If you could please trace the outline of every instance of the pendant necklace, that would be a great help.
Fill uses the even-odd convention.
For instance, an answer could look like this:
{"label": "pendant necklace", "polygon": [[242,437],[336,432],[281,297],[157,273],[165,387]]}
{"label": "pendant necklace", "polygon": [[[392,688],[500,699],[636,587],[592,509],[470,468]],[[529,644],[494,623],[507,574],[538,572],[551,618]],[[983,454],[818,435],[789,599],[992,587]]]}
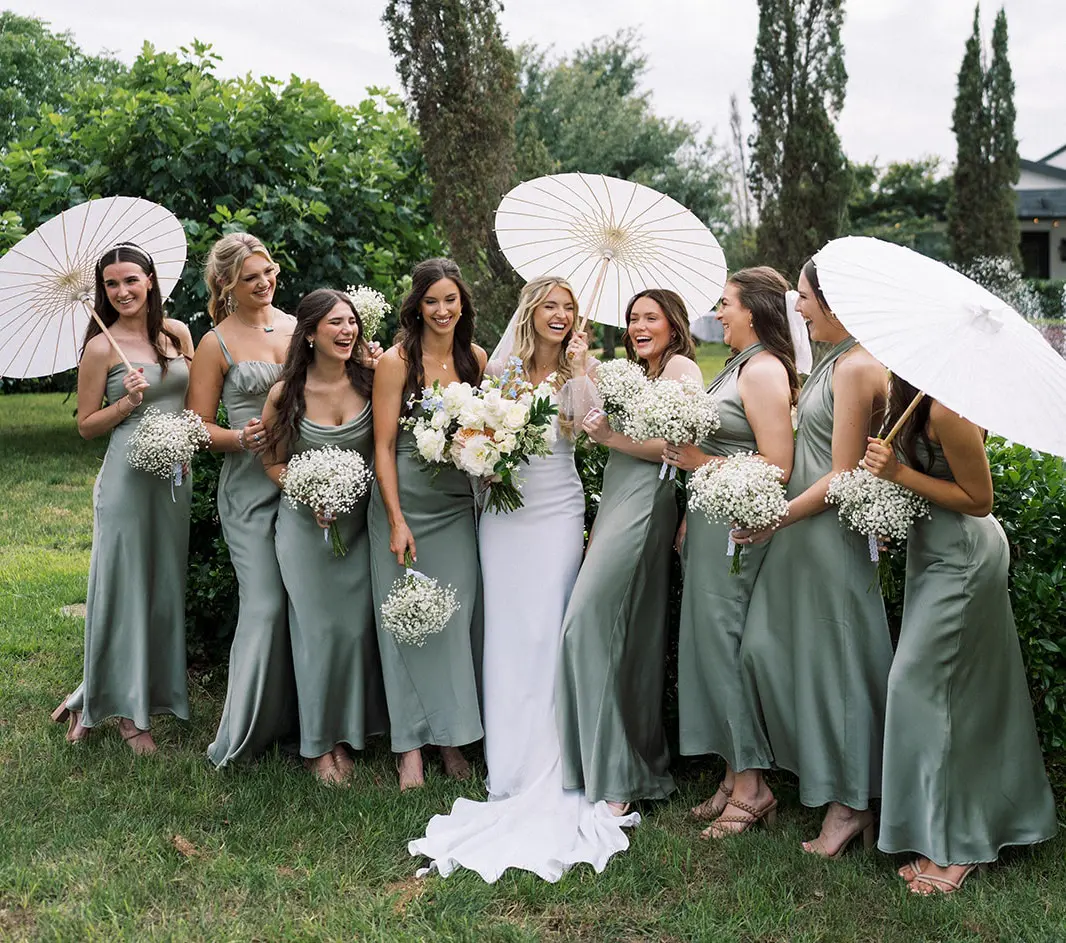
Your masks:
{"label": "pendant necklace", "polygon": [[265,333],[272,333],[274,330],[274,323],[276,319],[276,311],[274,314],[269,325],[259,325],[247,322],[244,318],[240,316],[239,312],[235,311],[237,318],[244,324],[254,330],[258,330],[260,329]]}

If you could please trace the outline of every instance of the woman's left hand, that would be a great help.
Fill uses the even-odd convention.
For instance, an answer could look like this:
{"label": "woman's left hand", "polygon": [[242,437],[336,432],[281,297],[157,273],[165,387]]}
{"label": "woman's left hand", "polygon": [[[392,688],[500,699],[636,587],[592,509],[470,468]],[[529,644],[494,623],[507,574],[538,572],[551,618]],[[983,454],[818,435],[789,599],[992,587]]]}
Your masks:
{"label": "woman's left hand", "polygon": [[682,445],[667,443],[662,454],[662,462],[687,472],[692,472],[710,461],[710,457],[695,445],[690,443]]}
{"label": "woman's left hand", "polygon": [[608,445],[614,434],[606,414],[602,409],[595,408],[589,411],[582,421],[582,430],[595,442],[602,445]]}
{"label": "woman's left hand", "polygon": [[328,529],[332,523],[336,521],[336,515],[329,512],[319,510],[315,512],[315,520],[319,527],[323,529]]}
{"label": "woman's left hand", "polygon": [[860,463],[876,477],[891,481],[895,481],[898,475],[900,466],[893,450],[890,446],[886,446],[880,438],[869,437],[866,454]]}
{"label": "woman's left hand", "polygon": [[730,536],[736,546],[757,546],[767,543],[772,537],[778,528],[779,524],[775,526],[756,531],[741,528],[735,529],[730,532]]}

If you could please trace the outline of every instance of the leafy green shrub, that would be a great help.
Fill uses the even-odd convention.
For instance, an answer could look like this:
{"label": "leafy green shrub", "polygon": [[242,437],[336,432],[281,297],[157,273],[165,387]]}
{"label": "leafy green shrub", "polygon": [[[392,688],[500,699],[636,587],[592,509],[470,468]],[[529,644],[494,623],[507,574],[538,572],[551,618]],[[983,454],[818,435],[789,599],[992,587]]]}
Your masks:
{"label": "leafy green shrub", "polygon": [[1044,318],[1056,320],[1066,318],[1066,280],[1058,279],[1030,279],[1028,283],[1039,299]]}

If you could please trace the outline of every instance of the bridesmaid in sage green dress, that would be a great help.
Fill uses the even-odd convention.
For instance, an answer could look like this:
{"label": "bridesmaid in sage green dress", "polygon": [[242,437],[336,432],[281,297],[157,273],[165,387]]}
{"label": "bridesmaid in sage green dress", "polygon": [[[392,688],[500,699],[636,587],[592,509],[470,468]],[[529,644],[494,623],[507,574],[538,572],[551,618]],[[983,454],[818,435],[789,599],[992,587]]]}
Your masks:
{"label": "bridesmaid in sage green dress", "polygon": [[[738,825],[744,825],[744,806],[760,808],[772,797],[758,770],[771,765],[755,707],[745,689],[740,664],[740,647],[751,592],[767,547],[752,547],[743,551],[741,573],[732,575],[727,564],[730,525],[710,521],[700,512],[687,514],[678,535],[685,578],[682,598],[678,650],[678,689],[680,752],[684,755],[717,754],[726,760],[726,775],[715,794],[691,811],[696,819],[718,820],[701,834],[706,838],[725,835],[739,809]],[[663,457],[666,462],[688,472],[739,453],[755,453],[782,469],[786,483],[791,472],[794,448],[791,407],[800,389],[785,297],[790,285],[782,275],[768,266],[737,271],[727,282],[716,316],[723,323],[724,339],[735,353],[707,390],[717,398],[721,423],[719,429],[699,445],[667,446]]]}
{"label": "bridesmaid in sage green dress", "polygon": [[[927,397],[903,426],[892,450],[871,439],[864,462],[873,473],[911,489],[930,501],[930,516],[912,524],[907,545],[907,575],[901,634],[889,677],[879,847],[888,853],[916,852],[919,857],[899,871],[915,894],[956,892],[977,864],[995,861],[1004,846],[1033,844],[1055,836],[1057,829],[1054,799],[1045,772],[1007,587],[1009,555],[1005,534],[991,512],[993,488],[981,429]],[[892,428],[918,390],[894,376],[887,428]]]}
{"label": "bridesmaid in sage green dress", "polygon": [[411,398],[420,399],[423,388],[438,380],[444,387],[453,382],[479,383],[486,363],[485,351],[472,343],[475,313],[471,297],[454,261],[433,258],[414,266],[411,289],[399,311],[400,331],[396,345],[384,353],[376,369],[373,396],[376,481],[371,498],[369,522],[374,603],[377,611],[404,570],[407,555],[416,561],[418,570],[454,588],[460,608],[441,632],[430,637],[421,648],[399,642],[379,625],[378,635],[392,739],[402,791],[424,784],[422,746],[437,745],[448,776],[469,777],[469,767],[459,748],[483,737],[479,700],[479,675],[482,653],[481,591],[473,490],[470,478],[453,466],[443,466],[435,474],[418,459],[413,434],[398,425]]}
{"label": "bridesmaid in sage green dress", "polygon": [[[802,843],[805,852],[835,858],[861,832],[868,847],[875,839],[871,801],[880,795],[884,706],[892,651],[885,612],[866,538],[845,528],[824,498],[832,475],[855,467],[865,453],[867,436],[880,427],[887,395],[887,372],[844,329],[832,313],[819,288],[813,262],[808,262],[799,278],[799,311],[808,322],[811,339],[833,345],[809,376],[800,396],[794,466],[788,489],[789,514],[777,528],[752,591],[741,650],[741,665],[749,688],[756,700],[774,764],[798,775],[800,801],[811,808],[829,804],[818,839]],[[730,831],[742,831],[773,811],[776,803],[768,801]],[[737,543],[766,542],[772,529],[753,535],[736,532]]]}
{"label": "bridesmaid in sage green dress", "polygon": [[[231,233],[214,244],[204,270],[209,293],[208,311],[215,325],[200,341],[191,367],[189,406],[206,421],[211,437],[211,450],[226,453],[218,488],[219,517],[239,586],[239,614],[229,659],[227,695],[218,731],[207,752],[216,768],[238,759],[249,759],[296,733],[297,721],[291,647],[287,622],[287,601],[275,551],[274,532],[280,494],[257,459],[267,443],[261,416],[268,392],[280,376],[296,320],[272,306],[277,268],[262,242],[247,233]],[[215,424],[220,401],[225,406],[229,429]]]}
{"label": "bridesmaid in sage green dress", "polygon": [[[282,499],[276,526],[277,555],[289,600],[289,624],[295,670],[300,732],[300,753],[322,783],[340,783],[348,779],[355,766],[346,747],[363,750],[367,736],[385,732],[387,723],[371,588],[367,520],[368,492],[355,508],[334,520]],[[271,444],[262,457],[269,477],[280,486],[289,458],[305,451],[328,446],[359,452],[370,470],[373,463],[373,433],[370,400],[373,378],[369,349],[363,338],[362,322],[350,297],[338,291],[319,289],[302,298],[295,312],[297,322],[281,381],[271,390],[263,416]],[[332,522],[347,550],[337,557],[322,535]]]}
{"label": "bridesmaid in sage green dress", "polygon": [[[583,789],[591,802],[606,800],[615,815],[625,815],[635,799],[663,799],[675,790],[662,720],[671,547],[677,524],[674,482],[659,476],[665,441],[658,439],[638,442],[612,429],[602,410],[593,410],[583,419],[582,429],[595,441],[612,449],[604,473],[600,504],[584,560],[567,607],[563,623],[556,688],[556,714],[561,746],[564,789]],[[674,291],[649,288],[633,296],[625,312],[627,354],[652,377],[703,379],[696,364],[685,303]]]}
{"label": "bridesmaid in sage green dress", "polygon": [[192,484],[188,476],[180,486],[128,465],[126,454],[129,441],[149,406],[163,413],[179,413],[184,407],[192,340],[187,325],[164,317],[154,264],[146,251],[125,242],[106,252],[96,265],[95,310],[136,370],[128,371],[95,321],[89,321],[78,372],[78,430],[85,439],[110,434],[108,448],[93,490],[94,529],[86,605],[83,683],[52,713],[55,721],[69,721],[67,741],[84,741],[91,728],[114,716],[119,718],[119,733],[137,755],[157,750],[149,729],[151,715],[166,713],[188,720],[184,620],[184,596]]}

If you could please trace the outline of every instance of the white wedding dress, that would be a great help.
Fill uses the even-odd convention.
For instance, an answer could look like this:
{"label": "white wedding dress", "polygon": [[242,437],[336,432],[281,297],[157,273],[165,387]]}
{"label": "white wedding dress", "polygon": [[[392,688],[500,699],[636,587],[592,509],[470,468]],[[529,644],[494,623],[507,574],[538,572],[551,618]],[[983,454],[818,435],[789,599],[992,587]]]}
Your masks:
{"label": "white wedding dress", "polygon": [[571,440],[559,435],[550,456],[533,458],[520,475],[524,507],[506,514],[485,513],[481,518],[479,539],[483,579],[485,628],[483,671],[485,750],[489,773],[487,802],[457,798],[450,814],[433,816],[423,838],[409,842],[409,853],[431,859],[430,868],[446,876],[460,866],[477,872],[487,882],[494,883],[509,866],[530,871],[553,883],[572,865],[585,862],[601,873],[612,855],[628,848],[628,840],[622,828],[638,824],[640,815],[614,816],[605,802],[590,803],[581,790],[563,790],[554,705],[555,676],[563,615],[582,560],[584,499]]}

